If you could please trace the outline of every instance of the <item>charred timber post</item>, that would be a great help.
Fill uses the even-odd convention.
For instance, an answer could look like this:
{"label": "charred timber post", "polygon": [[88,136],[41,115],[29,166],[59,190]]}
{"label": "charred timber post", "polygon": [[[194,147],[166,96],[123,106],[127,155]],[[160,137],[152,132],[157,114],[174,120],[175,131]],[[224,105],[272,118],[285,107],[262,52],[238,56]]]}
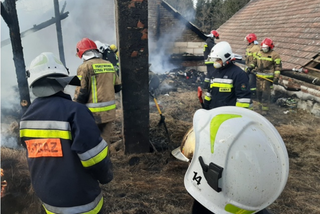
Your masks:
{"label": "charred timber post", "polygon": [[125,152],[126,154],[150,152],[149,135],[149,103],[148,80],[148,0],[117,0],[117,9],[118,23],[117,36],[119,43],[120,65],[122,85],[123,85],[122,94],[123,124],[123,129],[125,148]]}
{"label": "charred timber post", "polygon": [[22,113],[23,114],[27,109],[30,104],[30,100],[29,89],[27,80],[26,76],[25,65],[22,46],[21,41],[19,24],[17,15],[16,6],[16,0],[7,0],[1,4],[3,4],[3,9],[5,10],[8,17],[6,17],[10,20],[7,24],[9,28],[10,38],[12,46],[13,55],[13,59],[16,70],[17,79],[19,92],[20,96],[20,101]]}
{"label": "charred timber post", "polygon": [[62,63],[66,66],[64,52],[63,41],[62,34],[61,21],[59,8],[59,4],[58,0],[54,0],[54,5],[55,15],[56,25],[57,37],[59,53],[60,59]]}

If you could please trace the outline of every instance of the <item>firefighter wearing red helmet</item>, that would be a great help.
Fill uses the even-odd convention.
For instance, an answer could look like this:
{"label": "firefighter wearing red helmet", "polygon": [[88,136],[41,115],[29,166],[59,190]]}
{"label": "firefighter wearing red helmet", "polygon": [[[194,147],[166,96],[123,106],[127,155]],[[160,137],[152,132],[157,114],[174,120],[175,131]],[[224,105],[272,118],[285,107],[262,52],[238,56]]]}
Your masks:
{"label": "firefighter wearing red helmet", "polygon": [[215,46],[216,42],[216,41],[214,40],[219,39],[219,33],[215,30],[213,30],[209,33],[211,34],[205,35],[208,37],[205,42],[204,49],[204,56],[205,64],[207,68],[207,72],[206,77],[204,81],[204,87],[205,89],[209,89],[209,83],[211,76],[212,72],[214,71],[213,62],[208,59],[208,57],[210,53],[212,48]]}
{"label": "firefighter wearing red helmet", "polygon": [[273,84],[277,84],[280,76],[280,72],[282,68],[282,64],[280,56],[277,52],[273,50],[274,46],[273,41],[269,38],[265,38],[261,43],[261,49],[254,58],[252,68],[256,67],[257,85],[257,98],[259,103],[259,107],[264,113],[264,114],[268,112],[269,108],[269,104],[271,103],[271,91]]}
{"label": "firefighter wearing red helmet", "polygon": [[113,65],[110,61],[104,60],[98,50],[95,42],[87,38],[84,38],[77,43],[77,56],[83,59],[83,63],[77,68],[77,74],[81,81],[81,85],[75,89],[74,101],[85,104],[93,114],[96,123],[101,131],[101,135],[105,141],[110,142],[110,135],[112,127],[112,123],[116,117],[116,109],[115,94],[121,90],[121,83],[119,78]]}
{"label": "firefighter wearing red helmet", "polygon": [[251,72],[252,70],[254,56],[255,56],[258,51],[259,53],[260,48],[259,44],[257,40],[257,36],[253,33],[249,33],[245,38],[245,39],[248,43],[246,50],[245,57],[245,64],[246,66],[245,71],[248,73],[249,77],[249,82],[251,93],[251,98],[255,98],[256,96],[256,79],[255,75]]}

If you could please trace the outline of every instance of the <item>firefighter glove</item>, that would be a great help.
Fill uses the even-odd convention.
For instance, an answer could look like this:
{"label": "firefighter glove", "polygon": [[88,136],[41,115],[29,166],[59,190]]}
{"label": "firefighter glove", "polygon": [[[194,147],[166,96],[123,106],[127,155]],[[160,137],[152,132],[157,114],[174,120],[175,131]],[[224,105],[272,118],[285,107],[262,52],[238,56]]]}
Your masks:
{"label": "firefighter glove", "polygon": [[204,103],[203,108],[207,110],[209,110],[210,101],[206,100],[204,100]]}
{"label": "firefighter glove", "polygon": [[251,67],[247,67],[246,71],[249,75],[251,73],[253,68]]}

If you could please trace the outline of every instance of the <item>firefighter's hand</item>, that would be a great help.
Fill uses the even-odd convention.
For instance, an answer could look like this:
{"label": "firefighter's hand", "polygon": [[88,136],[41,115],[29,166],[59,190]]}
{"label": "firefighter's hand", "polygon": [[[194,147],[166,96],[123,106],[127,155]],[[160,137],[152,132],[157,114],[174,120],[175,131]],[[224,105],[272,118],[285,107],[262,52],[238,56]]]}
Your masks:
{"label": "firefighter's hand", "polygon": [[278,85],[279,83],[279,78],[275,77],[273,80],[273,84]]}
{"label": "firefighter's hand", "polygon": [[203,107],[204,109],[209,110],[210,101],[204,100]]}
{"label": "firefighter's hand", "polygon": [[253,68],[251,67],[247,67],[246,72],[248,74],[250,74],[251,73]]}

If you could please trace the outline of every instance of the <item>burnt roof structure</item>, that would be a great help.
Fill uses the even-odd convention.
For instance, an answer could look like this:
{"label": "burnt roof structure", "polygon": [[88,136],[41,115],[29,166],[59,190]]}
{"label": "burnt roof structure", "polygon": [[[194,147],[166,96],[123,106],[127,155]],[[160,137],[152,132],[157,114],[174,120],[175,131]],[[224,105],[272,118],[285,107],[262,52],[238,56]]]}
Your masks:
{"label": "burnt roof structure", "polygon": [[266,37],[273,39],[276,51],[280,54],[284,68],[295,68],[304,67],[316,72],[320,72],[320,0],[306,0],[302,2],[299,0],[286,0],[282,1],[274,0],[251,0],[246,6],[239,11],[226,22],[218,28],[220,35],[220,41],[228,41],[233,48],[233,52],[244,55],[246,47],[245,36],[250,33],[256,33],[259,43]]}

